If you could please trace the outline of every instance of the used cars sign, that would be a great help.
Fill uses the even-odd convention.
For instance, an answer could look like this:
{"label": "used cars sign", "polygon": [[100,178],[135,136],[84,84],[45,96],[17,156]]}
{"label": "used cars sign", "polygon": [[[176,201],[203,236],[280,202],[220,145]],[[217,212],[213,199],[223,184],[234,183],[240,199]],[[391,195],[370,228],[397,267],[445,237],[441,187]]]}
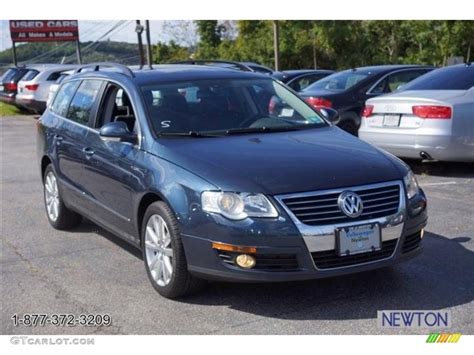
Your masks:
{"label": "used cars sign", "polygon": [[78,26],[78,20],[10,20],[10,28],[11,38],[13,42],[36,42],[59,41],[75,41],[79,39]]}

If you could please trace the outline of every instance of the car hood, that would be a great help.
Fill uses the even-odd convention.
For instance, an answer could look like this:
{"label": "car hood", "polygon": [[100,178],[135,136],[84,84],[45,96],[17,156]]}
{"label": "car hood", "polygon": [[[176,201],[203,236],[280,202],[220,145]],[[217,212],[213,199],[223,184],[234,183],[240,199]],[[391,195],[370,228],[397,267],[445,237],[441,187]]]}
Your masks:
{"label": "car hood", "polygon": [[216,138],[163,138],[156,141],[152,148],[153,153],[178,165],[207,180],[218,188],[226,191],[259,192],[271,195],[343,187],[401,179],[407,171],[405,165],[393,157],[335,127],[297,131],[220,137]]}

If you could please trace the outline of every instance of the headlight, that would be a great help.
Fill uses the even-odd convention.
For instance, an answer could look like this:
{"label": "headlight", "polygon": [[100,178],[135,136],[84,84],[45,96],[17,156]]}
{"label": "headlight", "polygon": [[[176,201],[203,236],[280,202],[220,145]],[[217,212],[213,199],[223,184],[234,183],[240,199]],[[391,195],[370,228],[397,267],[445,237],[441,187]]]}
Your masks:
{"label": "headlight", "polygon": [[218,213],[232,220],[241,220],[250,217],[277,217],[278,214],[275,208],[268,198],[261,194],[243,193],[224,192],[210,191],[204,191],[201,196],[202,209],[207,212],[211,212]]}
{"label": "headlight", "polygon": [[404,182],[408,199],[410,199],[416,195],[419,191],[419,187],[415,176],[412,171],[408,171],[410,172],[404,177]]}

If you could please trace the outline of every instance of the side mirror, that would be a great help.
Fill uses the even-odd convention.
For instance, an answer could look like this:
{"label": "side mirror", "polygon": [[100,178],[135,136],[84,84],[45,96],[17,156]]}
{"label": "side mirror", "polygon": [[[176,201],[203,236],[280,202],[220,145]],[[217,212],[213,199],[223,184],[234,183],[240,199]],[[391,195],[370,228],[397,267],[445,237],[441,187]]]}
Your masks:
{"label": "side mirror", "polygon": [[340,121],[340,117],[337,110],[330,108],[322,108],[318,110],[332,125],[336,125]]}
{"label": "side mirror", "polygon": [[115,122],[111,122],[106,124],[100,129],[99,134],[102,140],[109,142],[127,142],[134,143],[136,140],[136,136],[129,131],[127,126],[125,122],[121,121],[117,121]]}

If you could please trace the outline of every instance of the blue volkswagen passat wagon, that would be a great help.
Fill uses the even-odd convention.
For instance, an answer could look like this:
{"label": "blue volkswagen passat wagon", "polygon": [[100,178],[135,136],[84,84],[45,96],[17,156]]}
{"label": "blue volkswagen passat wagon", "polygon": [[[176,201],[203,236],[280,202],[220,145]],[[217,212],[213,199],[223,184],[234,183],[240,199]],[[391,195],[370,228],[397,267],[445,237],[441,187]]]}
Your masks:
{"label": "blue volkswagen passat wagon", "polygon": [[153,286],[163,296],[173,298],[189,294],[209,280],[256,282],[304,280],[363,271],[391,265],[418,253],[427,217],[425,196],[407,165],[390,155],[335,127],[333,111],[324,116],[306,103],[291,90],[268,76],[213,66],[176,64],[157,66],[153,69],[134,70],[115,64],[85,66],[64,80],[51,103],[38,122],[38,156],[41,169],[47,218],[55,229],[68,229],[77,225],[84,216],[141,249],[146,271]]}

